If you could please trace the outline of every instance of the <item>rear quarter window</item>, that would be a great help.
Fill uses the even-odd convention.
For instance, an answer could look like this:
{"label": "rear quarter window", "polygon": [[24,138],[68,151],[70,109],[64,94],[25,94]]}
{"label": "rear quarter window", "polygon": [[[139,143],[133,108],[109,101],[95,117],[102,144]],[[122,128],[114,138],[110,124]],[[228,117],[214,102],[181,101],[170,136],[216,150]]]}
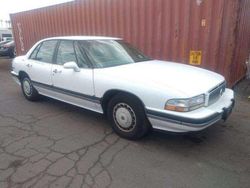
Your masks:
{"label": "rear quarter window", "polygon": [[37,53],[41,45],[40,43],[38,46],[37,44],[37,46],[33,51],[30,56],[29,59],[34,59],[35,61]]}

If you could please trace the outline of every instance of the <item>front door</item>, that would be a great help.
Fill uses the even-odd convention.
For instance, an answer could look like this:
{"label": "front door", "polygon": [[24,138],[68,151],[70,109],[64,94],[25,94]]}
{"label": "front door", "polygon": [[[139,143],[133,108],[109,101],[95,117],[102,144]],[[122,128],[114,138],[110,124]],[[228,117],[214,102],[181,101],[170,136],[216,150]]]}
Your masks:
{"label": "front door", "polygon": [[[99,99],[97,99],[94,95],[93,73],[93,69],[89,65],[86,58],[81,50],[78,46],[76,42],[69,40],[61,40],[59,44],[55,60],[55,64],[52,65],[52,81],[53,87],[57,93],[58,97],[59,98],[65,101],[75,105],[96,111],[101,112],[101,108]],[[63,65],[68,62],[75,62],[79,67],[81,71],[77,72],[73,69],[66,69]]]}

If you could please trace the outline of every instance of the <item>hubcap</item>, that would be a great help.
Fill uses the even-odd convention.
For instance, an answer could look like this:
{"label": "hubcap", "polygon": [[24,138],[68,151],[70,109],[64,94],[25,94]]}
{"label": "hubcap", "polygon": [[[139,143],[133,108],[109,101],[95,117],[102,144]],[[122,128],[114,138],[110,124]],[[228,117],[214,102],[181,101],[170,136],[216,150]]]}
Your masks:
{"label": "hubcap", "polygon": [[132,108],[128,105],[124,103],[118,103],[114,108],[113,113],[113,117],[115,121],[115,122],[119,129],[123,131],[128,132],[132,131],[135,127],[136,123],[136,116]]}
{"label": "hubcap", "polygon": [[29,81],[28,80],[24,80],[23,83],[23,89],[26,95],[29,96],[31,95],[31,86]]}

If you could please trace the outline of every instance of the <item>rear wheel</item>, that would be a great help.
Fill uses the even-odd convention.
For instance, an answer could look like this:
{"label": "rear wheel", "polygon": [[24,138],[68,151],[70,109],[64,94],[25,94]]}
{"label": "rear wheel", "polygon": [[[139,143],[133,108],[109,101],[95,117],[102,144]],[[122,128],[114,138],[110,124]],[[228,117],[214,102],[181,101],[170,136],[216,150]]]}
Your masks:
{"label": "rear wheel", "polygon": [[39,96],[38,92],[37,91],[33,86],[31,82],[31,81],[28,76],[24,76],[21,80],[21,85],[22,91],[26,99],[28,99],[30,101],[34,101],[38,100]]}
{"label": "rear wheel", "polygon": [[150,126],[146,117],[143,105],[142,106],[141,102],[134,97],[126,94],[118,94],[111,99],[108,105],[108,110],[107,108],[108,116],[109,120],[111,121],[113,130],[120,136],[129,139],[138,139],[144,136],[149,130]]}

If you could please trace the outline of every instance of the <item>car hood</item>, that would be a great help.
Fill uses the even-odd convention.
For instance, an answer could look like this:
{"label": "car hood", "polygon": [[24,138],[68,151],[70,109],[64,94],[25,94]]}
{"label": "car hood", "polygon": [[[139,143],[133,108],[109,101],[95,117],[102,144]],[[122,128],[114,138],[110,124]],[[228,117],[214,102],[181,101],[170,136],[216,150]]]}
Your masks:
{"label": "car hood", "polygon": [[163,91],[167,91],[171,89],[185,97],[190,97],[205,93],[212,89],[223,82],[225,80],[224,77],[216,73],[200,68],[188,65],[177,63],[155,60],[151,60],[153,61],[148,61],[107,68],[106,67],[104,71],[108,73],[109,76],[113,76],[120,79],[137,84],[141,84],[146,85],[149,87],[154,87],[159,88]]}

